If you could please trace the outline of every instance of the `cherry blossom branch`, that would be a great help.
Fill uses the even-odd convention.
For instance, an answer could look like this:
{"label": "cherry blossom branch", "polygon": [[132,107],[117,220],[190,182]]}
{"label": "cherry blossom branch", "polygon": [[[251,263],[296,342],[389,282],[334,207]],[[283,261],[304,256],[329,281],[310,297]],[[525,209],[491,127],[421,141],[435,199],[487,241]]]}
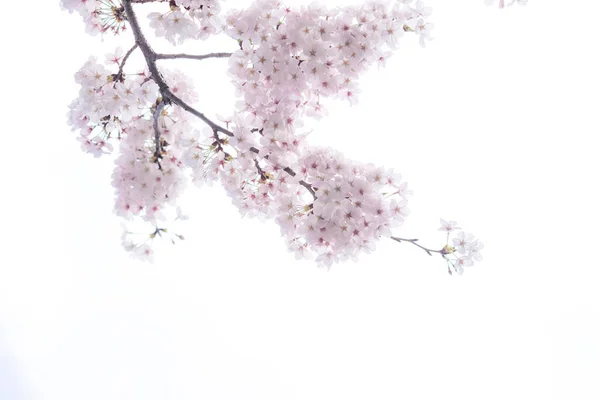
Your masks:
{"label": "cherry blossom branch", "polygon": [[200,55],[193,55],[184,53],[174,54],[165,54],[159,53],[155,54],[155,59],[187,59],[202,60],[208,58],[226,58],[231,57],[232,53],[221,52],[219,53],[211,53]]}
{"label": "cherry blossom branch", "polygon": [[[136,43],[142,51],[152,78],[158,86],[160,92],[164,98],[179,106],[191,114],[197,117],[207,124],[216,133],[221,132],[231,137],[235,136],[232,132],[214,122],[208,118],[202,113],[185,102],[173,93],[158,70],[156,63],[159,55],[151,48],[142,32],[136,15],[132,7],[131,3],[140,2],[133,0],[123,0],[123,6],[134,35]],[[314,199],[317,198],[314,190],[311,185],[301,180],[299,184],[306,188],[310,192]],[[283,170],[293,177],[297,174],[288,167]],[[254,153],[259,154],[259,150],[253,147],[249,149]]]}
{"label": "cherry blossom branch", "polygon": [[[99,64],[92,59],[82,67],[83,77],[82,87],[89,93],[93,90],[101,97],[81,96],[70,108],[69,119],[71,125],[80,129],[83,148],[96,156],[112,151],[112,145],[106,142],[115,131],[119,136],[139,121],[145,131],[147,124],[152,124],[154,144],[148,143],[146,135],[124,135],[129,150],[150,152],[146,158],[133,160],[140,164],[155,163],[165,178],[167,172],[160,163],[170,161],[176,163],[169,171],[174,179],[164,179],[158,177],[143,190],[127,183],[130,177],[139,179],[147,170],[138,170],[136,163],[119,164],[116,173],[123,184],[118,186],[116,212],[123,217],[143,213],[145,219],[155,222],[161,215],[161,209],[179,191],[178,178],[189,168],[194,169],[194,180],[202,183],[202,178],[212,181],[220,179],[232,198],[241,197],[242,203],[235,201],[244,213],[262,212],[270,215],[274,210],[290,249],[300,256],[317,253],[316,262],[328,266],[354,254],[356,250],[368,251],[376,240],[405,215],[403,182],[392,172],[381,173],[379,168],[346,160],[328,148],[313,153],[330,163],[339,163],[340,168],[321,173],[318,162],[310,163],[311,167],[297,173],[291,167],[302,163],[289,164],[275,156],[285,149],[268,153],[269,145],[248,148],[243,146],[237,130],[243,135],[251,131],[253,140],[259,134],[265,142],[264,126],[279,127],[275,119],[251,124],[247,128],[236,122],[229,131],[231,119],[219,125],[183,99],[192,102],[173,85],[171,90],[169,75],[162,76],[157,60],[229,58],[238,53],[211,53],[198,55],[182,53],[165,54],[156,52],[143,32],[134,9],[134,4],[167,3],[173,12],[181,8],[191,10],[189,18],[196,19],[195,10],[204,8],[200,0],[59,0],[67,10],[80,12],[93,31],[120,33],[130,28],[134,35],[134,44],[121,59],[123,52],[121,48],[108,59],[119,72],[113,74],[96,72]],[[482,243],[456,226],[456,222],[440,220],[442,227],[438,230],[448,232],[445,245],[437,251],[418,244],[419,239],[408,239],[390,236],[393,241],[412,243],[431,256],[437,252],[448,262],[448,272],[462,273],[463,268],[481,260]],[[178,143],[191,153],[188,161],[178,161],[179,157],[167,158],[167,151],[170,145],[161,134],[167,132],[165,107],[173,106],[175,113],[186,121],[189,113],[211,127],[214,141],[210,146]],[[373,32],[364,36],[376,48],[384,43],[385,35],[390,49],[401,30],[419,33],[421,43],[429,37],[425,19],[429,12],[418,0],[401,0],[407,7],[402,17],[391,17],[384,26],[374,25]],[[282,25],[294,30],[309,32],[312,28],[304,23],[305,12],[287,14],[286,25],[280,22],[273,26],[272,12],[284,14],[279,2],[268,2],[259,4],[267,10],[260,29],[266,28],[265,35],[277,39],[275,32]],[[322,63],[328,66],[338,58],[346,61],[347,55],[336,39],[326,39],[322,37],[307,42],[318,66]],[[343,176],[343,181],[335,187],[335,199],[322,195],[323,189],[301,180],[302,176],[317,176],[324,181],[344,175],[339,171],[351,166],[357,180]],[[337,215],[316,215],[314,205],[340,208],[343,225],[341,230],[317,236],[307,232],[324,222],[321,231],[340,226]],[[148,73],[124,77],[125,65],[132,53],[139,48],[143,54]],[[196,36],[185,23],[170,29],[167,23],[165,34],[159,30],[157,34],[165,37],[173,43]],[[290,54],[274,52],[272,61],[290,66],[289,72],[294,73],[296,66],[308,61],[295,53],[297,49]],[[153,254],[146,243],[137,245],[133,241],[123,240],[126,250],[135,250],[138,256],[147,258]],[[336,15],[321,28],[325,31],[337,29],[339,22],[344,23],[344,31],[352,30],[345,17]],[[376,8],[360,10],[367,14],[357,19],[359,28],[367,19],[384,17]],[[251,25],[260,24],[251,9],[247,14],[237,14],[234,19]],[[326,54],[317,55],[316,46],[337,49],[332,62]],[[230,35],[242,47],[242,39],[253,35],[241,29]],[[155,83],[150,90],[143,89],[138,96],[129,84],[142,86],[151,79]],[[524,4],[528,0],[485,0],[490,4]],[[89,108],[107,111],[94,114],[81,125],[81,115],[87,116]],[[279,106],[282,99],[278,99],[280,91],[264,93]],[[244,69],[234,69],[237,82],[246,79]],[[168,231],[157,226],[149,238],[161,236]],[[282,111],[294,105],[294,99],[284,99]],[[87,137],[98,127],[103,131],[97,139]],[[113,113],[115,104],[121,108],[123,116],[122,120]],[[304,187],[315,200],[309,202],[299,185]],[[116,93],[101,90],[105,85],[111,84]],[[255,44],[254,53],[259,53],[266,44]],[[448,244],[452,231],[459,231],[452,241],[455,247]],[[343,77],[345,72],[340,69],[330,74],[333,80],[338,73]],[[389,199],[393,195],[399,195],[404,199],[399,202]],[[270,202],[254,195],[258,192],[269,197]],[[376,59],[365,54],[364,60],[367,64]],[[208,12],[206,21],[214,23],[213,14]],[[376,226],[370,228],[372,217],[378,218]],[[273,181],[281,179],[281,187],[274,187]],[[318,18],[315,13],[308,13],[308,19]],[[223,179],[225,174],[230,174],[237,179]],[[215,32],[210,26],[203,36]],[[130,96],[119,96],[121,88]],[[129,155],[122,152],[121,159],[128,160]],[[179,207],[176,219],[183,219]],[[394,187],[393,193],[386,193],[389,187]],[[176,137],[186,132],[172,132]],[[329,79],[321,83],[328,88]],[[236,145],[236,140],[228,138],[240,139],[240,146]],[[281,88],[284,92],[286,87],[283,81]],[[210,162],[210,170],[203,167]],[[292,81],[289,88],[296,90]],[[262,104],[260,97],[253,100]],[[237,157],[241,168],[235,165]],[[313,155],[311,150],[307,150],[309,157]],[[260,61],[268,61],[266,55]],[[185,130],[188,126],[177,126]]]}
{"label": "cherry blossom branch", "polygon": [[[317,199],[316,193],[313,187],[308,183],[301,179],[298,183],[309,191],[315,200]],[[285,167],[283,170],[291,176],[293,177],[296,176],[296,172],[294,171],[289,167]],[[255,147],[251,147],[249,150],[255,153],[255,154],[259,154],[259,150]]]}
{"label": "cherry blossom branch", "polygon": [[[151,48],[142,32],[136,15],[130,3],[140,2],[141,1],[129,0],[123,0],[123,5],[137,44],[143,53],[152,78],[159,87],[160,92],[164,97],[193,115],[197,117],[210,126],[214,133],[222,132],[231,137],[235,136],[232,132],[215,123],[199,111],[194,108],[172,93],[159,71],[156,65],[156,60],[169,58],[167,54],[158,54]],[[430,255],[434,252],[443,255],[447,254],[444,249],[440,250],[434,250],[426,248],[415,242],[419,239],[403,239],[395,237],[390,237],[395,241],[400,242],[404,241],[409,242],[421,248]],[[302,180],[298,183],[306,188],[311,194],[316,201],[317,198],[316,193],[313,186]],[[283,170],[293,177],[296,176],[295,171],[288,167]],[[157,120],[155,117],[155,133],[159,139],[160,135],[157,124]],[[259,155],[259,150],[252,146],[249,150]],[[176,58],[182,55],[174,55],[170,58]],[[156,145],[159,146],[158,140]]]}
{"label": "cherry blossom branch", "polygon": [[131,5],[134,0],[123,0],[123,6],[134,35],[136,43],[142,51],[144,56],[152,78],[158,86],[163,97],[171,101],[193,115],[197,117],[210,126],[213,131],[219,131],[227,134],[233,137],[233,133],[218,125],[208,118],[202,113],[196,110],[173,93],[158,70],[156,65],[157,55],[151,48],[141,30],[139,23]]}
{"label": "cherry blossom branch", "polygon": [[[313,187],[308,183],[301,179],[298,183],[309,191],[315,200],[317,199],[316,193]],[[283,170],[291,176],[293,177],[296,176],[296,172],[294,171],[289,167],[285,167]],[[248,149],[258,155],[259,151],[256,147],[252,147]]]}
{"label": "cherry blossom branch", "polygon": [[[312,195],[314,200],[318,199],[316,195],[313,186],[302,180],[298,182],[300,183],[299,184],[306,188],[311,194]],[[288,167],[287,167],[283,170],[293,177],[296,175],[295,171]]]}
{"label": "cherry blossom branch", "polygon": [[405,239],[392,236],[390,238],[398,242],[408,242],[422,249],[426,252],[431,256],[434,255],[431,253],[438,253],[442,255],[443,256],[449,253],[448,252],[445,247],[444,249],[438,250],[429,249],[417,243],[416,242],[420,239]]}
{"label": "cherry blossom branch", "polygon": [[256,168],[258,172],[261,177],[262,180],[266,180],[267,178],[267,176],[264,171],[260,166],[257,159],[255,159],[254,162]]}

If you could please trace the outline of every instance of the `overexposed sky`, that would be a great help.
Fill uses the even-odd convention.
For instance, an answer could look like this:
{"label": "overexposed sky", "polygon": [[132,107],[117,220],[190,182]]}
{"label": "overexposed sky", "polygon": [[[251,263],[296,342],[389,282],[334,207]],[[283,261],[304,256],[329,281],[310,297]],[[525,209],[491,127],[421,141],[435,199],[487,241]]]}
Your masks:
{"label": "overexposed sky", "polygon": [[[418,239],[432,247],[442,247],[444,236],[436,231],[440,217],[454,220],[485,243],[484,260],[460,277],[448,277],[444,262],[406,244],[381,240],[375,253],[325,271],[288,253],[275,223],[242,218],[219,187],[188,190],[181,203],[192,218],[181,226],[186,242],[158,249],[154,265],[134,261],[120,247],[120,220],[113,214],[112,161],[83,154],[66,122],[67,106],[79,92],[72,76],[92,54],[102,58],[119,44],[128,49],[132,38],[88,37],[78,16],[61,11],[57,1],[38,1],[2,23],[3,129],[4,142],[2,203],[5,213],[0,270],[0,400],[188,400],[463,399],[600,399],[600,263],[596,251],[600,237],[599,145],[600,63],[597,58],[600,5],[590,1],[531,0],[528,6],[500,10],[483,6],[483,1],[431,1],[434,40],[424,50],[408,36],[384,69],[373,68],[361,78],[358,105],[329,101],[329,117],[312,124],[311,143],[330,145],[356,160],[384,165],[401,173],[414,193],[408,204],[412,212],[396,235]],[[198,108],[212,116],[229,114],[235,101],[223,59],[171,63],[194,77],[200,96]],[[221,39],[185,48],[194,53],[236,50],[230,39]],[[169,49],[167,42],[155,40],[157,49]],[[154,6],[139,6],[141,18]],[[224,2],[239,7],[250,2]]]}

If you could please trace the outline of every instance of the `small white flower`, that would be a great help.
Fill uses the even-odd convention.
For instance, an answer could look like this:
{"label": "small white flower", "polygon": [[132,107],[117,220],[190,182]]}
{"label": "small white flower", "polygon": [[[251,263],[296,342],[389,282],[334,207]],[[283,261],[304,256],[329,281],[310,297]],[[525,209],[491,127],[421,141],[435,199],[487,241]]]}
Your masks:
{"label": "small white flower", "polygon": [[480,250],[484,247],[483,243],[477,240],[471,245],[469,255],[474,259],[477,261],[481,261],[482,260],[482,256],[480,252]]}
{"label": "small white flower", "polygon": [[474,241],[474,238],[472,234],[466,234],[462,231],[457,234],[455,238],[453,238],[453,243],[456,248],[460,254],[466,254],[470,250],[472,245]]}
{"label": "small white flower", "polygon": [[138,246],[133,249],[133,253],[132,256],[142,261],[147,261],[151,263],[155,262],[154,261],[154,252],[152,248],[147,244],[143,244],[139,246]]}
{"label": "small white flower", "polygon": [[439,230],[437,231],[444,231],[448,233],[461,229],[460,227],[456,226],[457,222],[455,221],[444,221],[446,220],[440,218],[441,227],[437,229]]}

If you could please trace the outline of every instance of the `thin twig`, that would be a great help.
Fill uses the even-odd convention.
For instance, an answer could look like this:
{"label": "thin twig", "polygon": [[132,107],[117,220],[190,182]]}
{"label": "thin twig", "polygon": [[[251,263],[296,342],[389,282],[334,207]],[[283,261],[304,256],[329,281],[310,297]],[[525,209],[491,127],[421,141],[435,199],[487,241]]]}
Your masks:
{"label": "thin twig", "polygon": [[[308,183],[301,179],[298,183],[309,191],[315,200],[317,199],[316,193],[313,187]],[[296,174],[291,168],[287,167],[286,166],[283,170],[291,176],[293,177],[297,175]],[[250,147],[252,148],[248,149],[256,154],[259,154],[259,150],[255,147]]]}
{"label": "thin twig", "polygon": [[422,249],[426,252],[431,256],[434,255],[431,253],[438,253],[442,255],[443,256],[449,253],[445,249],[437,250],[429,249],[417,243],[416,242],[420,239],[405,239],[391,236],[393,237],[390,238],[398,242],[408,242]]}
{"label": "thin twig", "polygon": [[257,159],[255,159],[254,162],[256,168],[261,178],[261,180],[266,181],[268,178],[264,171],[260,166]]}
{"label": "thin twig", "polygon": [[117,73],[116,76],[116,80],[120,80],[122,79],[123,71],[125,65],[128,59],[133,52],[138,46],[137,42],[132,48],[125,54],[125,55],[122,60]]}
{"label": "thin twig", "polygon": [[[312,195],[314,200],[318,199],[317,198],[314,188],[309,184],[306,182],[300,179],[299,184],[306,188],[311,194]],[[293,177],[294,176],[296,175],[295,171],[288,167],[287,167],[283,170]]]}

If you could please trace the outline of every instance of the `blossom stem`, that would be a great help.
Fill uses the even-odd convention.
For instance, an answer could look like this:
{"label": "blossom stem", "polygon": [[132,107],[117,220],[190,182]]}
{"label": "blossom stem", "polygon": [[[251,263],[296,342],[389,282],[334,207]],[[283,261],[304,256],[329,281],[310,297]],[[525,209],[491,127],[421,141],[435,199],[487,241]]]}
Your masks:
{"label": "blossom stem", "polygon": [[[298,183],[309,191],[315,200],[317,199],[316,193],[313,187],[308,183],[301,179]],[[291,176],[294,177],[297,173],[290,168],[286,166],[283,170]],[[250,147],[252,148],[248,149],[256,154],[259,154],[259,150],[255,147]]]}
{"label": "blossom stem", "polygon": [[255,159],[254,162],[256,168],[262,180],[267,180],[267,176],[260,166],[257,159]]}
{"label": "blossom stem", "polygon": [[219,53],[211,53],[200,55],[193,55],[184,53],[174,54],[167,54],[159,53],[155,54],[156,59],[188,59],[201,60],[209,58],[226,58],[231,57],[232,53],[221,52]]}
{"label": "blossom stem", "polygon": [[128,59],[133,52],[138,46],[136,42],[129,51],[128,49],[128,51],[123,58],[116,75],[118,80],[122,79],[123,71],[124,67]]}
{"label": "blossom stem", "polygon": [[416,242],[420,239],[405,239],[392,236],[391,239],[392,239],[398,242],[408,242],[422,249],[426,252],[431,256],[434,255],[431,253],[439,253],[443,256],[447,253],[443,250],[445,249],[439,250],[437,250],[429,249],[417,243]]}
{"label": "blossom stem", "polygon": [[[300,183],[299,184],[306,188],[311,194],[316,201],[317,197],[314,189],[311,185],[306,182],[302,180],[298,182]],[[295,171],[294,171],[288,167],[287,167],[283,170],[293,177],[294,176],[296,175]]]}

